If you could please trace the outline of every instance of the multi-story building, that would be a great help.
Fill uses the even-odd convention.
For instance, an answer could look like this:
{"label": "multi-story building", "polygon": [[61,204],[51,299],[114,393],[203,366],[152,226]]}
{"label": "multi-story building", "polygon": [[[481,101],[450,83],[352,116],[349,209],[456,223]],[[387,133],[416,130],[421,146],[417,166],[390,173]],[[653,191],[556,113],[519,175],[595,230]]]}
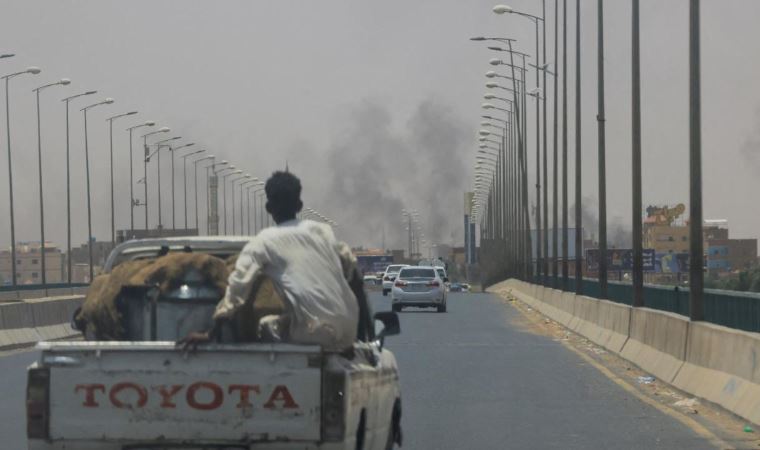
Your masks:
{"label": "multi-story building", "polygon": [[[38,284],[42,282],[42,257],[41,246],[39,242],[19,242],[16,246],[16,284]],[[60,283],[64,281],[64,256],[55,244],[46,241],[45,248],[45,271],[47,283]],[[0,284],[8,285],[12,283],[12,261],[10,249],[0,250]]]}
{"label": "multi-story building", "polygon": [[709,272],[716,273],[732,272],[746,269],[757,263],[757,239],[731,239],[729,235],[728,220],[705,220],[704,227],[704,246],[706,257],[706,265]]}

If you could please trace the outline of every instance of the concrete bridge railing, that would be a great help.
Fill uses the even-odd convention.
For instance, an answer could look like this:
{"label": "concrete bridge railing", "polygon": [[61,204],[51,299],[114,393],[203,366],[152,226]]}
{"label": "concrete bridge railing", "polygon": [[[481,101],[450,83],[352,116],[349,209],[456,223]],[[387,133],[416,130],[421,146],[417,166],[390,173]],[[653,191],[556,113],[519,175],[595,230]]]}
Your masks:
{"label": "concrete bridge railing", "polygon": [[69,296],[52,297],[4,303],[0,303],[0,349],[5,350],[30,346],[40,341],[61,339],[73,337],[81,334],[70,327],[70,323],[74,313],[84,300],[84,295],[67,295]]}
{"label": "concrete bridge railing", "polygon": [[760,333],[748,332],[706,322],[692,322],[685,316],[647,308],[635,308],[622,304],[583,296],[517,280],[508,280],[489,287],[488,291],[504,295],[511,295],[547,316],[604,348],[619,355],[660,379],[686,392],[715,403],[753,423],[760,424],[760,350]]}

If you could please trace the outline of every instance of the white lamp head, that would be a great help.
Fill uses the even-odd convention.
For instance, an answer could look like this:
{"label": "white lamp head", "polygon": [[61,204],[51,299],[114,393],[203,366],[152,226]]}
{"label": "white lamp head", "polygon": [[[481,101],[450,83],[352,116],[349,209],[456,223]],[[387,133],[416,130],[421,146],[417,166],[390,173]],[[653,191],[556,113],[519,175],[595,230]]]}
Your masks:
{"label": "white lamp head", "polygon": [[482,136],[487,136],[491,134],[488,130],[481,129],[480,131],[479,129],[479,134]]}
{"label": "white lamp head", "polygon": [[486,87],[489,88],[494,88],[498,87],[498,84],[493,82],[488,82],[490,83],[486,83]]}
{"label": "white lamp head", "polygon": [[66,78],[62,78],[59,82],[59,84],[64,85],[69,85],[71,83],[70,79]]}
{"label": "white lamp head", "polygon": [[496,77],[497,73],[493,71],[489,71],[484,75],[488,78],[492,78]]}
{"label": "white lamp head", "polygon": [[106,104],[110,104],[114,103],[114,99],[109,97],[110,98],[106,98],[103,103]]}
{"label": "white lamp head", "polygon": [[484,98],[489,100],[492,99],[496,98],[497,97],[493,94],[488,93],[484,95]]}
{"label": "white lamp head", "polygon": [[501,64],[502,62],[501,60],[494,58],[493,58],[489,60],[489,64],[492,65],[496,66]]}
{"label": "white lamp head", "polygon": [[26,69],[27,74],[28,73],[33,74],[38,74],[42,71],[41,70],[39,67],[33,66],[31,66]]}
{"label": "white lamp head", "polygon": [[168,127],[163,127],[158,130],[160,132],[165,132],[163,133],[168,132],[172,130]]}
{"label": "white lamp head", "polygon": [[494,13],[499,14],[512,13],[513,11],[514,10],[510,7],[506,5],[497,5],[492,8]]}
{"label": "white lamp head", "polygon": [[154,126],[155,124],[155,122],[153,121],[147,121],[143,124],[146,126]]}

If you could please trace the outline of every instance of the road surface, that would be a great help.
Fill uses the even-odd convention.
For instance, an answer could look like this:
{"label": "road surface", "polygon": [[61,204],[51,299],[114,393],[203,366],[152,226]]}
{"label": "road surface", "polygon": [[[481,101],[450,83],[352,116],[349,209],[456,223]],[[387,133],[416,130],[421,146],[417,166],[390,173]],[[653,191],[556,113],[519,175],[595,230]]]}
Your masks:
{"label": "road surface", "polygon": [[[386,345],[395,352],[401,369],[405,449],[419,450],[434,449],[579,449],[602,448],[629,449],[676,448],[703,449],[714,447],[680,422],[643,402],[608,379],[578,356],[550,338],[531,333],[518,325],[521,313],[490,294],[450,294],[447,314],[439,314],[429,310],[405,310],[401,314],[402,335],[388,338]],[[26,366],[35,358],[34,351],[0,356],[1,390],[0,427],[1,447],[6,450],[25,449],[24,391]],[[390,309],[389,298],[372,292],[371,299],[376,311]]]}

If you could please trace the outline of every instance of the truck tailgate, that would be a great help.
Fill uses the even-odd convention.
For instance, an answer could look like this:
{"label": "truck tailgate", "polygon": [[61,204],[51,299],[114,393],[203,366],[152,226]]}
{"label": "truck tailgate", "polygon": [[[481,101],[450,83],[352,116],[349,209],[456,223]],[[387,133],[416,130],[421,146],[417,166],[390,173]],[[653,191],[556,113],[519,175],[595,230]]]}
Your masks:
{"label": "truck tailgate", "polygon": [[186,355],[175,349],[173,342],[61,342],[41,344],[43,366],[50,367],[50,439],[86,440],[91,439],[113,440],[121,442],[165,442],[184,441],[222,443],[273,440],[319,441],[321,417],[321,353],[319,347],[278,344],[215,345],[202,347],[195,353]]}

